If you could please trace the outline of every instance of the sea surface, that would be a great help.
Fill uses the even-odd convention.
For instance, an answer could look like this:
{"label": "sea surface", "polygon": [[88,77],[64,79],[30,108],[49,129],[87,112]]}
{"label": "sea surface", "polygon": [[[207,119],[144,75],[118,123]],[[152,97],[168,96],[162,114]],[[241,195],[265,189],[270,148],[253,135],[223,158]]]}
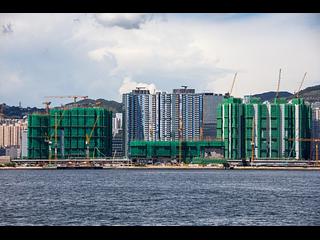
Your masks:
{"label": "sea surface", "polygon": [[124,170],[0,170],[0,225],[131,225],[135,226],[146,225],[210,225],[233,225],[320,225],[320,171],[261,171],[249,170],[245,171],[237,170]]}

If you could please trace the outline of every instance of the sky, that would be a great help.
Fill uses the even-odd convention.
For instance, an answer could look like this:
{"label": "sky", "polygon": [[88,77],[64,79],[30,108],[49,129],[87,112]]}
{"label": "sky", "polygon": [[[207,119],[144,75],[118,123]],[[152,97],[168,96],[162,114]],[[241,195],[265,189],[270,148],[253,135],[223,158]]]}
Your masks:
{"label": "sky", "polygon": [[[197,92],[227,93],[230,89],[234,75],[237,71],[237,77],[232,94],[237,97],[257,93],[276,90],[280,67],[282,71],[280,91],[296,92],[306,71],[307,75],[303,88],[320,84],[320,14],[278,13],[246,14],[221,13],[203,14],[172,14],[114,13],[28,14],[0,14],[0,103],[17,106],[20,101],[23,107],[32,106],[43,107],[44,96],[74,95],[87,96],[94,99],[102,98],[121,102],[121,94],[129,92],[137,86],[149,88],[151,92],[158,91],[172,92],[172,89],[186,85],[190,88],[195,88]],[[52,99],[52,106],[71,101],[73,99]]]}

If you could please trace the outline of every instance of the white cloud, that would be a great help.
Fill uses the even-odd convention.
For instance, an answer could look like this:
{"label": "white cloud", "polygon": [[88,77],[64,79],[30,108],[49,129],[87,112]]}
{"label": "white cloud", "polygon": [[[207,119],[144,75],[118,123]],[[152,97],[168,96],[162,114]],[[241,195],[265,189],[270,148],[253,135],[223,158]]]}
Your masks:
{"label": "white cloud", "polygon": [[100,14],[95,14],[95,17],[98,23],[102,24],[104,26],[110,27],[117,26],[126,29],[139,29],[141,25],[149,21],[153,18],[153,14],[139,13],[98,13]]}
{"label": "white cloud", "polygon": [[[157,87],[168,92],[182,85],[186,85],[199,91],[208,90],[223,94],[230,89],[234,73],[238,71],[238,77],[233,91],[235,96],[241,97],[247,94],[275,90],[279,68],[283,70],[281,90],[294,91],[298,86],[305,71],[309,74],[302,88],[318,84],[320,79],[320,31],[319,14],[258,14],[247,17],[235,14],[227,18],[209,14],[202,15],[188,14],[167,14],[165,22],[156,13],[152,21],[146,20],[138,14],[133,17],[122,17],[127,15],[112,14],[111,20],[106,18],[104,27],[98,22],[95,14],[0,14],[0,26],[10,24],[14,26],[12,34],[0,34],[0,82],[2,87],[11,73],[19,73],[20,82],[16,84],[24,87],[11,88],[5,92],[1,92],[0,101],[16,103],[17,95],[32,105],[41,105],[43,95],[73,94],[86,95],[92,98],[103,98],[121,101],[121,92],[132,91],[140,82],[149,85],[155,83]],[[139,30],[126,31],[122,28],[140,26]],[[123,81],[128,75],[132,80]]]}
{"label": "white cloud", "polygon": [[129,93],[130,92],[138,87],[143,88],[150,91],[150,93],[154,93],[156,91],[156,87],[155,84],[151,83],[151,84],[140,82],[140,83],[133,81],[132,81],[130,77],[125,77],[119,89],[119,94]]}
{"label": "white cloud", "polygon": [[90,58],[95,61],[99,62],[103,60],[106,55],[108,55],[108,51],[107,48],[98,48],[100,49],[96,49],[88,52],[88,54],[89,58]]}
{"label": "white cloud", "polygon": [[93,60],[97,62],[102,62],[103,60],[106,64],[105,66],[109,68],[110,69],[116,68],[117,66],[117,61],[114,55],[106,48],[100,48],[88,52],[88,57]]}

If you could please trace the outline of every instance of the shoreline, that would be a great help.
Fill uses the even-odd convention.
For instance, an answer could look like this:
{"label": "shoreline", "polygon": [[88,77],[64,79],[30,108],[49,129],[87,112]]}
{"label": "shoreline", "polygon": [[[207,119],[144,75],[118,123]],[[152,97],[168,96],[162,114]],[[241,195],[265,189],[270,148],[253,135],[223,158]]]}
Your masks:
{"label": "shoreline", "polygon": [[[291,170],[316,171],[320,171],[320,167],[299,167],[301,166],[293,167],[270,167],[262,166],[264,167],[248,166],[245,167],[241,166],[235,167],[232,169],[226,169],[221,167],[203,166],[205,167],[195,166],[106,166],[108,167],[104,167],[101,169],[91,169],[94,170],[232,170],[230,171],[237,170],[283,170],[288,171],[286,170]],[[63,169],[58,169],[55,167],[0,167],[0,170],[61,170]],[[82,169],[74,169],[70,168],[70,169],[75,170],[84,170]]]}

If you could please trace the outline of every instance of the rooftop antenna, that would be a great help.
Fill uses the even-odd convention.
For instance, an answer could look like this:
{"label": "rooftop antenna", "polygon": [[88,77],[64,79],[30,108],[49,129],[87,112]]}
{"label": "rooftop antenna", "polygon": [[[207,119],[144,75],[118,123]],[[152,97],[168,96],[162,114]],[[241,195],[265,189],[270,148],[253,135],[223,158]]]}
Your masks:
{"label": "rooftop antenna", "polygon": [[139,87],[137,86],[136,89],[138,90],[147,88],[145,87]]}

